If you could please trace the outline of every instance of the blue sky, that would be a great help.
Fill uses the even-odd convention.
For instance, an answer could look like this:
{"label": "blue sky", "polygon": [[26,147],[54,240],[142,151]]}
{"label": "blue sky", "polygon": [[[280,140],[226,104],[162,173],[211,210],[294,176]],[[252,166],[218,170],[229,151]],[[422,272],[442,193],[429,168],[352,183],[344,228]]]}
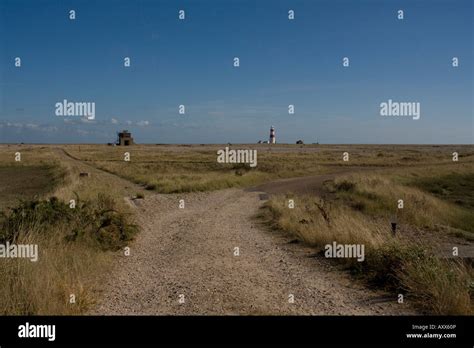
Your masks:
{"label": "blue sky", "polygon": [[[308,143],[473,143],[473,2],[469,0],[345,0],[266,1],[262,0],[124,1],[0,0],[0,142],[79,143],[113,142],[119,129],[130,129],[138,143],[250,143],[267,139],[270,126],[275,125],[278,142],[294,143],[299,138]],[[55,115],[55,104],[63,99],[80,102],[95,102],[96,119],[91,122],[79,117],[60,117]],[[381,117],[380,103],[389,100],[421,103],[421,116],[419,120],[403,117]],[[131,57],[131,68],[123,67],[123,57]],[[342,67],[342,57],[350,57],[350,68]],[[186,10],[186,20],[178,20],[179,9]],[[186,105],[186,115],[178,115],[179,104]],[[288,20],[288,9],[295,10],[295,21]],[[398,9],[404,9],[405,20],[397,20]],[[240,57],[240,68],[233,68],[233,57]],[[459,67],[452,68],[452,57],[459,57]],[[295,114],[288,115],[288,104],[295,104]],[[21,69],[14,66],[15,56],[22,59]],[[69,20],[70,9],[76,10],[76,20]]]}

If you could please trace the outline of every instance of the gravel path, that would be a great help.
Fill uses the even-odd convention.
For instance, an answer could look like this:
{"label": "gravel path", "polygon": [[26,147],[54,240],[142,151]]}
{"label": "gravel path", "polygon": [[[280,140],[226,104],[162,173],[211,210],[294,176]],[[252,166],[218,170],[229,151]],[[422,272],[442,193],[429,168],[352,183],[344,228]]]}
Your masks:
{"label": "gravel path", "polygon": [[[396,302],[396,294],[387,295],[369,290],[352,281],[350,277],[324,258],[314,256],[314,250],[299,243],[290,243],[291,239],[287,235],[262,228],[254,218],[262,203],[262,191],[272,194],[283,190],[318,189],[327,176],[279,181],[249,190],[233,189],[202,193],[191,193],[178,195],[148,194],[144,200],[127,200],[135,211],[136,219],[142,230],[130,247],[130,256],[125,256],[123,252],[117,253],[114,267],[106,277],[98,295],[99,301],[96,307],[87,314],[110,315],[189,315],[229,315],[236,314],[259,315],[269,314],[358,315],[380,315],[415,314],[411,309]],[[105,187],[127,194],[139,192],[142,188],[126,180],[74,158],[61,149],[55,149],[62,161],[71,166],[74,172],[91,171],[93,176],[87,180],[95,180]],[[179,209],[179,202],[183,198],[186,208]],[[235,247],[239,247],[239,256],[234,255]],[[290,297],[294,298],[294,303],[289,303]]]}
{"label": "gravel path", "polygon": [[[290,243],[289,237],[276,232],[271,232],[259,227],[253,217],[262,203],[259,192],[248,192],[237,188],[206,193],[196,193],[177,195],[148,195],[145,200],[134,201],[138,222],[143,230],[132,244],[130,256],[118,255],[114,269],[104,284],[97,307],[89,314],[120,315],[140,314],[217,315],[242,314],[259,315],[264,314],[373,315],[411,314],[411,310],[404,305],[396,304],[396,293],[389,296],[374,292],[355,284],[347,275],[335,269],[334,265],[319,257],[311,257],[315,251],[298,243]],[[178,208],[180,198],[185,200],[185,209]],[[234,256],[235,247],[239,248],[240,256]],[[291,293],[294,297],[294,303],[289,303]]]}

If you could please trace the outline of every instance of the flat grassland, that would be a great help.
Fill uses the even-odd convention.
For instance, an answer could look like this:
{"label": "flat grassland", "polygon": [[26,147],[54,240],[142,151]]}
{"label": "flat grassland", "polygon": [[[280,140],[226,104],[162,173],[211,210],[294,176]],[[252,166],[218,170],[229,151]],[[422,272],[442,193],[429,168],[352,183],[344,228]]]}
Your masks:
{"label": "flat grassland", "polygon": [[[237,145],[139,145],[128,147],[118,147],[102,145],[69,145],[63,148],[72,156],[123,177],[161,193],[173,193],[211,190],[232,187],[244,187],[275,179],[311,175],[316,175],[355,168],[379,167],[389,169],[403,169],[422,166],[438,168],[455,164],[452,159],[452,152],[458,152],[460,157],[459,163],[473,164],[474,160],[474,146],[421,146],[399,145],[271,145]],[[241,164],[221,164],[216,161],[216,152],[226,146],[235,149],[257,149],[258,166],[254,168]],[[124,161],[124,152],[130,152],[130,162]],[[348,152],[350,161],[343,161],[343,152]]]}
{"label": "flat grassland", "polygon": [[59,185],[62,178],[62,173],[53,166],[49,165],[36,165],[28,166],[10,165],[10,166],[0,166],[0,196],[2,197],[0,201],[0,210],[6,209],[9,206],[17,205],[19,199],[31,199],[51,192],[55,187]]}
{"label": "flat grassland", "polygon": [[[10,279],[0,287],[0,312],[8,314],[57,314],[82,313],[94,305],[93,289],[108,266],[111,253],[133,237],[133,217],[123,197],[141,198],[154,193],[180,193],[216,190],[233,187],[250,188],[270,194],[270,199],[258,213],[260,220],[273,229],[281,230],[320,250],[329,243],[365,244],[367,257],[364,266],[350,261],[344,262],[349,270],[372,285],[403,293],[415,298],[421,310],[441,314],[472,314],[473,279],[471,259],[474,236],[474,146],[470,145],[240,145],[138,145],[127,147],[100,145],[0,145],[0,207],[6,214],[3,220],[11,223],[12,218],[7,207],[14,207],[21,200],[36,200],[53,196],[66,203],[73,199],[83,203],[81,214],[59,224],[48,223],[46,227],[19,221],[23,232],[15,235],[17,239],[36,243],[56,252],[43,255],[40,263],[41,271],[29,261],[9,260],[0,271],[2,279]],[[218,164],[216,151],[226,146],[235,149],[257,149],[257,168],[242,164]],[[72,220],[88,227],[90,220],[101,228],[105,220],[108,224],[104,229],[106,238],[97,239],[93,232],[78,231],[73,243],[67,232]],[[73,307],[68,302],[71,294],[80,294],[81,303]],[[114,216],[99,216],[105,207],[117,212]],[[398,225],[397,235],[393,236],[389,226],[395,220]],[[57,208],[55,201],[47,203],[46,214]],[[460,258],[452,257],[452,246],[459,246]],[[15,152],[21,152],[22,162],[14,162]],[[130,154],[130,161],[124,161],[126,151]],[[453,161],[453,152],[458,153],[458,161]],[[294,208],[289,208],[289,199],[294,201]],[[348,161],[342,159],[347,151]],[[49,233],[38,234],[38,229]],[[402,199],[404,208],[398,208]]]}

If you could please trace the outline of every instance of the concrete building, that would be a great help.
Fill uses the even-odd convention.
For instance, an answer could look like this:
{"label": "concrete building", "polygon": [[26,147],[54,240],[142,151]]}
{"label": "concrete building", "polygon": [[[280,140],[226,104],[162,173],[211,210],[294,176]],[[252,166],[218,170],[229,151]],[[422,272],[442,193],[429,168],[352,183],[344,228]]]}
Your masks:
{"label": "concrete building", "polygon": [[123,131],[118,133],[118,138],[117,145],[123,146],[127,146],[135,144],[134,143],[132,136],[131,138],[131,133],[127,130],[123,130]]}

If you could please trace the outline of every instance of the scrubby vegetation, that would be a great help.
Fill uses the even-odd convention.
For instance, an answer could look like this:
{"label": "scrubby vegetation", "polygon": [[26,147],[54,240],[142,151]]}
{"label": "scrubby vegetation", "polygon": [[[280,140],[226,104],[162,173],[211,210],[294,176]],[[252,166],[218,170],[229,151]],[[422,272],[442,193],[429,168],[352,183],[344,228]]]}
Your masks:
{"label": "scrubby vegetation", "polygon": [[[464,231],[466,235],[474,236],[474,210],[470,206],[470,201],[474,191],[474,185],[465,178],[470,178],[472,174],[465,173],[451,174],[448,181],[444,176],[438,176],[401,180],[397,176],[374,174],[356,174],[338,178],[333,182],[327,185],[327,189],[346,205],[371,217],[382,217],[388,220],[395,215],[400,223],[407,224],[422,228],[437,229],[440,225]],[[450,188],[444,195],[433,194],[431,188],[440,184]],[[398,200],[403,200],[404,209],[398,209]]]}
{"label": "scrubby vegetation", "polygon": [[[441,226],[461,231],[460,236],[470,236],[474,231],[474,211],[465,208],[469,203],[471,192],[469,184],[460,179],[460,184],[453,184],[458,178],[452,176],[446,189],[451,192],[438,198],[432,194],[430,188],[446,180],[444,176],[421,179],[400,180],[400,174],[346,175],[326,184],[327,195],[325,199],[307,196],[274,196],[264,207],[260,217],[274,228],[285,231],[320,250],[334,241],[340,244],[365,244],[365,262],[358,262],[354,259],[340,259],[352,274],[372,285],[397,293],[406,293],[406,299],[423,311],[436,314],[474,314],[472,305],[474,296],[474,274],[470,263],[461,259],[441,259],[427,241],[406,238],[399,234],[393,236],[389,223],[394,216],[403,227],[405,232],[416,228],[430,231],[433,239]],[[295,199],[295,209],[288,209],[288,198]],[[398,199],[404,199],[404,209],[397,209]],[[459,174],[463,178],[468,178],[469,174]],[[458,204],[455,200],[463,200],[464,204]]]}
{"label": "scrubby vegetation", "polygon": [[[95,291],[109,268],[113,251],[122,248],[132,238],[136,230],[123,197],[129,196],[134,187],[125,188],[113,178],[106,178],[93,174],[83,179],[79,174],[91,169],[70,161],[65,161],[59,149],[50,146],[4,145],[0,147],[0,236],[0,243],[37,244],[39,255],[37,263],[28,259],[4,258],[0,259],[0,314],[22,315],[27,314],[37,315],[80,314],[86,312],[95,302]],[[21,161],[15,161],[16,152],[21,152]],[[72,210],[69,204],[72,198],[76,205]]]}
{"label": "scrubby vegetation", "polygon": [[114,201],[103,194],[99,194],[96,201],[78,201],[74,203],[74,207],[53,197],[47,200],[24,201],[8,212],[0,214],[0,243],[10,242],[14,243],[22,239],[29,239],[29,233],[38,236],[44,236],[50,234],[55,234],[59,231],[64,231],[64,240],[70,242],[84,241],[89,243],[93,243],[102,250],[116,250],[121,248],[133,237],[137,230],[135,225],[128,223],[126,216],[115,209]]}
{"label": "scrubby vegetation", "polygon": [[[0,216],[0,245],[8,242],[18,244],[37,244],[39,249],[39,258],[37,262],[19,259],[1,260],[6,263],[0,270],[2,282],[0,286],[0,314],[66,314],[81,313],[94,302],[90,291],[100,272],[96,272],[106,262],[104,251],[113,251],[121,248],[132,239],[137,230],[126,215],[116,210],[114,202],[110,197],[99,194],[95,201],[77,201],[75,207],[71,208],[69,203],[63,202],[54,197],[46,200],[25,201]],[[74,303],[69,302],[71,294],[78,300]]]}

